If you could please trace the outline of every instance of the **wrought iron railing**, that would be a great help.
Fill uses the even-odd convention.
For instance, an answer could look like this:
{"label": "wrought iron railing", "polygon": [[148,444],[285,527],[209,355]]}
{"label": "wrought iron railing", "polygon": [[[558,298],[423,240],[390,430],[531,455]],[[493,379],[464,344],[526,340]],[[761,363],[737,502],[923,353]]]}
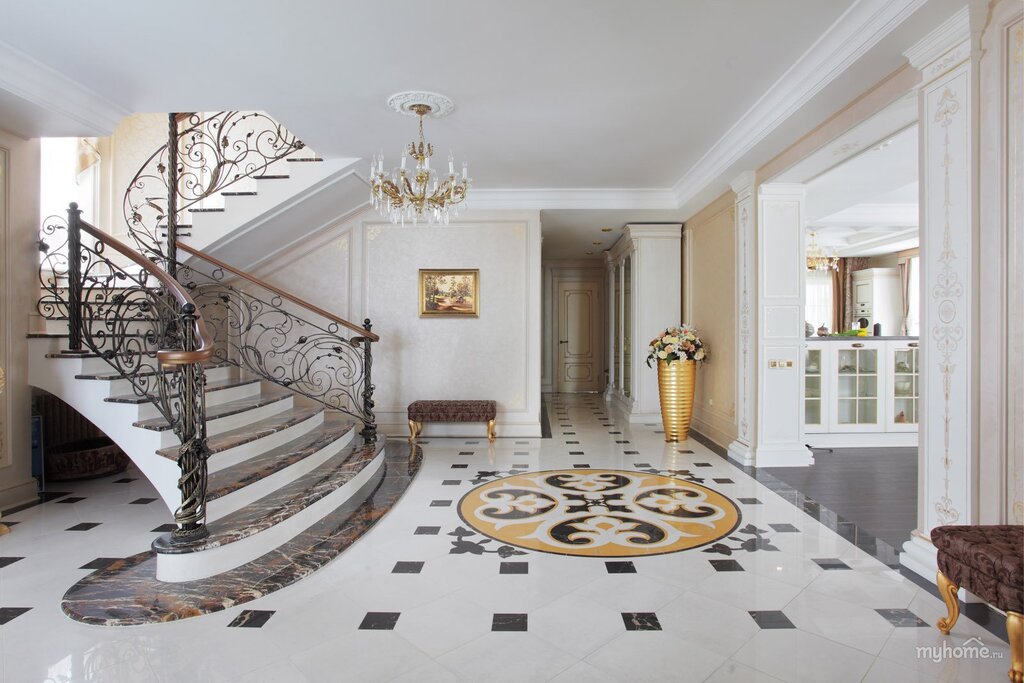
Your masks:
{"label": "wrought iron railing", "polygon": [[214,357],[214,341],[199,310],[188,291],[163,270],[126,245],[82,220],[76,203],[69,207],[67,221],[55,216],[44,223],[39,249],[44,252],[38,276],[44,293],[37,308],[44,317],[68,317],[68,354],[93,353],[108,363],[120,376],[129,381],[135,394],[152,402],[180,440],[179,456],[181,503],[174,514],[178,527],[171,537],[182,542],[204,535],[207,458],[203,362]]}
{"label": "wrought iron railing", "polygon": [[[170,114],[168,118],[168,143],[154,153],[134,177],[124,196],[123,213],[132,237],[143,253],[168,260],[168,266],[172,274],[177,260],[176,241],[180,213],[242,180],[262,174],[270,165],[305,147],[304,143],[264,112],[223,111],[207,115],[196,113]],[[167,237],[161,236],[161,226],[165,226]]]}
{"label": "wrought iron railing", "polygon": [[190,246],[181,243],[180,249],[195,257],[188,262],[178,264],[178,279],[190,292],[209,325],[214,341],[216,358],[362,421],[362,437],[371,441],[376,435],[372,377],[372,343],[378,340],[369,319],[360,327]]}

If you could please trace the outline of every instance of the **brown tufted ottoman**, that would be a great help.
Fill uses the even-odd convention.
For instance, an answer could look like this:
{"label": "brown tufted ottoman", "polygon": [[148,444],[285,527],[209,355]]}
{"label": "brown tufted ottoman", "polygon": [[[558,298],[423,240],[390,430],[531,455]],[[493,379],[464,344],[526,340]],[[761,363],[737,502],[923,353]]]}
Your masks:
{"label": "brown tufted ottoman", "polygon": [[487,422],[487,438],[492,441],[496,438],[495,426],[496,412],[496,400],[421,400],[411,403],[408,407],[408,416],[410,431],[410,440],[414,439],[421,433],[424,422]]}
{"label": "brown tufted ottoman", "polygon": [[948,616],[939,620],[937,627],[945,634],[949,634],[959,616],[958,588],[962,587],[999,609],[1007,613],[1007,628],[1011,649],[1011,668],[1008,675],[1012,683],[1024,683],[1024,526],[993,525],[989,526],[943,526],[932,529],[931,538],[938,551],[938,588],[948,610]]}

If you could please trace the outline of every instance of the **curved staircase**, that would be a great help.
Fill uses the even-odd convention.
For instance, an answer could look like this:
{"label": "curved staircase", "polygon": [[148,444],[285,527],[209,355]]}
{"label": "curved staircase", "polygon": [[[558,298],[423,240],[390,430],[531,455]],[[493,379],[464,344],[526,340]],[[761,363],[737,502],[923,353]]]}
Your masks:
{"label": "curved staircase", "polygon": [[[219,610],[269,593],[315,571],[354,541],[395,502],[419,467],[419,451],[377,436],[373,414],[370,325],[355,326],[190,246],[178,245],[180,200],[192,214],[225,213],[220,196],[254,196],[254,183],[284,175],[267,168],[278,161],[321,161],[313,157],[288,159],[305,146],[277,125],[270,137],[280,144],[260,163],[217,157],[217,167],[203,170],[214,181],[187,196],[168,188],[179,188],[177,153],[199,144],[198,124],[181,131],[182,115],[170,115],[170,143],[149,160],[125,195],[126,216],[142,255],[81,220],[73,204],[66,227],[49,224],[43,230],[47,253],[41,271],[40,314],[30,335],[29,383],[61,398],[113,439],[132,459],[176,516],[177,529],[154,540],[151,549],[90,574],[67,592],[62,607],[69,617],[92,624],[127,625],[172,620]],[[265,115],[224,112],[201,122],[215,132],[244,121],[240,133],[248,136]],[[163,183],[170,211],[160,214],[158,197],[132,198],[144,191],[152,195],[153,183]],[[233,180],[221,182],[223,167],[236,170]],[[177,261],[178,246],[189,253],[188,264]]]}

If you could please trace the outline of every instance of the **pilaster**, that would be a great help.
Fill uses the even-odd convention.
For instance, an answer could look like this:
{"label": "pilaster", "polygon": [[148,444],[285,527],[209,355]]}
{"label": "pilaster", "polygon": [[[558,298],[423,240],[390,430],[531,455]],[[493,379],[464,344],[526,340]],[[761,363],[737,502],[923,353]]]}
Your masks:
{"label": "pilaster", "polygon": [[774,182],[758,188],[757,228],[757,331],[758,349],[756,359],[757,390],[759,397],[756,408],[757,420],[753,455],[755,466],[762,467],[803,466],[812,464],[812,456],[803,439],[804,300],[805,244],[803,222],[804,185]]}
{"label": "pilaster", "polygon": [[756,284],[756,215],[754,198],[755,176],[754,171],[748,171],[737,177],[731,184],[735,198],[736,289],[736,309],[737,313],[736,336],[737,340],[736,359],[736,403],[737,437],[728,447],[729,456],[745,465],[753,464],[752,446],[755,430],[755,409],[757,401],[754,350],[756,339],[756,320],[755,311],[757,291]]}
{"label": "pilaster", "polygon": [[978,384],[977,377],[977,279],[976,129],[977,100],[969,12],[966,7],[904,53],[910,63],[923,74],[919,89],[919,154],[921,298],[921,342],[918,520],[918,530],[904,547],[903,564],[933,581],[935,552],[928,539],[931,529],[940,525],[977,523],[976,473]]}

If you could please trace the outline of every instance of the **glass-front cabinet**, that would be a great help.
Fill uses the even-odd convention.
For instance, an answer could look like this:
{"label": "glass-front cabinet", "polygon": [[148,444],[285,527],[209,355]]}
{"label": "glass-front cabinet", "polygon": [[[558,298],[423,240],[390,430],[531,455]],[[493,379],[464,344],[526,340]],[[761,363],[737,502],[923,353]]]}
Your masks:
{"label": "glass-front cabinet", "polygon": [[808,338],[804,366],[804,429],[810,445],[826,447],[859,446],[915,446],[918,417],[918,350],[916,338],[845,338],[827,337],[823,338]]}
{"label": "glass-front cabinet", "polygon": [[622,334],[623,340],[623,369],[622,373],[623,379],[623,391],[626,397],[632,396],[632,342],[631,338],[632,324],[632,310],[631,285],[632,281],[631,258],[627,254],[623,266],[623,282],[622,286],[623,292],[623,330]]}
{"label": "glass-front cabinet", "polygon": [[821,431],[827,426],[823,419],[822,374],[821,349],[807,349],[805,356],[805,397],[804,401],[805,417],[805,426],[807,431]]}
{"label": "glass-front cabinet", "polygon": [[892,404],[890,412],[891,418],[889,428],[893,430],[906,431],[916,431],[919,418],[919,367],[918,362],[919,354],[917,342],[911,342],[902,346],[895,346],[892,350],[893,383],[889,398]]}

